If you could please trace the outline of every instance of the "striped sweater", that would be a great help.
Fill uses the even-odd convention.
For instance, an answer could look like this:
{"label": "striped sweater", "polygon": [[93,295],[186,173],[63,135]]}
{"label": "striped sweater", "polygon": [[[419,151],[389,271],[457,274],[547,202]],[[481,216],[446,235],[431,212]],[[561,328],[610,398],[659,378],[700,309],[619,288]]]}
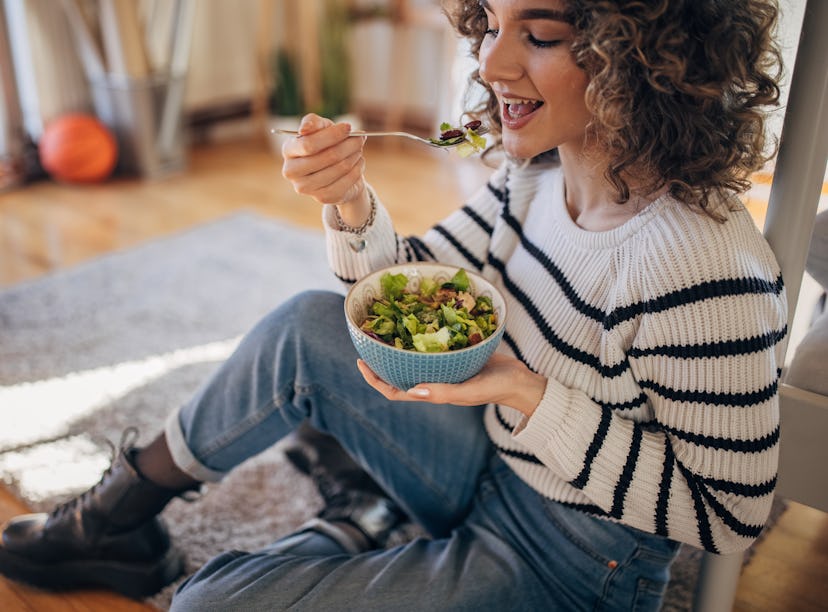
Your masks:
{"label": "striped sweater", "polygon": [[786,302],[778,264],[745,208],[729,212],[723,224],[688,209],[670,196],[662,196],[626,223],[607,232],[588,232],[576,226],[565,208],[562,170],[555,162],[522,167],[504,163],[474,198],[419,238],[396,235],[388,211],[379,203],[376,219],[357,246],[355,235],[338,231],[331,206],[323,210],[329,261],[338,278],[350,284],[372,270],[403,261],[432,259],[476,270],[496,285],[506,296],[508,315],[502,348],[548,379],[544,396],[530,419],[505,405],[489,405],[484,415],[487,432],[502,457],[526,483],[547,497],[598,516],[721,554],[744,549],[757,537],[769,513],[776,480],[779,437],[778,382],[782,365],[781,341],[786,332]]}

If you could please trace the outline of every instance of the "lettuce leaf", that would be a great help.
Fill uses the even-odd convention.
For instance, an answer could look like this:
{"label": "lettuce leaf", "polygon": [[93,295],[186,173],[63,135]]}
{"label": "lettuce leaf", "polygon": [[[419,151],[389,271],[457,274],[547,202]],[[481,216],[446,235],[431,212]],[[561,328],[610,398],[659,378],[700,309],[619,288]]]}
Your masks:
{"label": "lettuce leaf", "polygon": [[422,352],[443,352],[449,350],[450,333],[448,327],[442,327],[436,332],[426,333],[413,335],[412,339],[415,350]]}
{"label": "lettuce leaf", "polygon": [[408,282],[407,277],[403,274],[399,274],[393,275],[389,273],[386,273],[381,276],[380,282],[383,293],[386,298],[391,301],[399,299],[402,295]]}

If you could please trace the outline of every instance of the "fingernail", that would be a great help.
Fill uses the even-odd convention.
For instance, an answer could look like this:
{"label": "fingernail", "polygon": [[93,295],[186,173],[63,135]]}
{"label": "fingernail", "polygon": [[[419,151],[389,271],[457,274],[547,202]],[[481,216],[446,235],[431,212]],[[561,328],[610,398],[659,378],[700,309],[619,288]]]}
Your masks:
{"label": "fingernail", "polygon": [[420,388],[416,387],[408,390],[407,393],[412,396],[424,398],[428,397],[430,394],[430,390],[427,388]]}

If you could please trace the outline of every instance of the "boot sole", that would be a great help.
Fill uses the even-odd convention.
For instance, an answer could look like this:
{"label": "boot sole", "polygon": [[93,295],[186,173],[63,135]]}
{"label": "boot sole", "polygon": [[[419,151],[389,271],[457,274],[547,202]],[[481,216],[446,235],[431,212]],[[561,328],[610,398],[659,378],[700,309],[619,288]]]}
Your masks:
{"label": "boot sole", "polygon": [[181,552],[171,547],[161,559],[151,563],[127,563],[115,561],[88,560],[58,563],[39,564],[17,555],[0,546],[0,574],[12,579],[41,589],[53,591],[65,591],[86,588],[102,588],[114,591],[133,599],[140,599],[154,595],[181,575],[184,570],[184,557]]}

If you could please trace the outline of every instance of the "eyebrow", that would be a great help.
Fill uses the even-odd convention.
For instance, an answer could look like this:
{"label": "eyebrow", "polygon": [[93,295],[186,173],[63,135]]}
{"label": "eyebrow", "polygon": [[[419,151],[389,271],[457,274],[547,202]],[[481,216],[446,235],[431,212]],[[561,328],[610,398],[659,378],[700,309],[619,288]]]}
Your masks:
{"label": "eyebrow", "polygon": [[[567,12],[554,9],[540,8],[530,8],[521,10],[518,14],[518,19],[525,20],[536,20],[541,19],[559,21],[572,25],[574,22],[572,16]],[[479,0],[479,4],[482,8],[491,12],[491,8],[488,0]]]}

